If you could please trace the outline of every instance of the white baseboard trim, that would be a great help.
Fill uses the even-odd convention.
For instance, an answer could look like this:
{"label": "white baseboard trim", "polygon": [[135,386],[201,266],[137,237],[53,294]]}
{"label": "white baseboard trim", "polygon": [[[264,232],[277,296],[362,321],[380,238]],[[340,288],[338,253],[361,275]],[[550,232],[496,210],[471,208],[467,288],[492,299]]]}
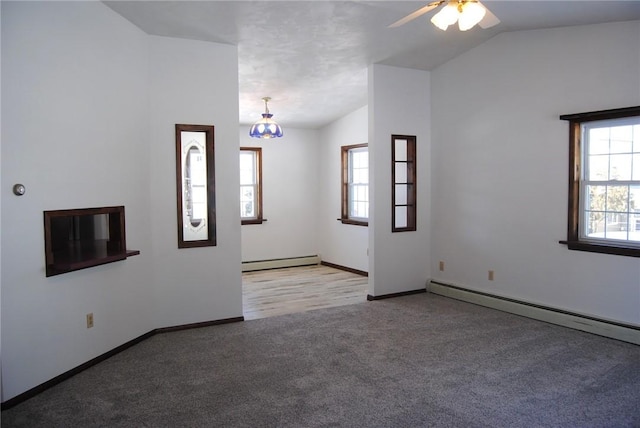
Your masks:
{"label": "white baseboard trim", "polygon": [[242,272],[246,272],[260,270],[274,269],[279,268],[294,267],[320,264],[320,258],[317,254],[312,256],[308,256],[289,258],[255,261],[250,261],[242,262]]}
{"label": "white baseboard trim", "polygon": [[488,307],[510,313],[575,329],[615,339],[640,345],[640,327],[607,321],[554,309],[502,297],[462,288],[458,286],[430,281],[427,287],[428,292]]}

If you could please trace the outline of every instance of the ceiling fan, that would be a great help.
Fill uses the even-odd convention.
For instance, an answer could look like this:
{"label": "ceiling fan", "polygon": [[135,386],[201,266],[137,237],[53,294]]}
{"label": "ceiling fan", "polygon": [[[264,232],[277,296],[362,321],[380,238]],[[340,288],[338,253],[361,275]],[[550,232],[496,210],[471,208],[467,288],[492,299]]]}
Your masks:
{"label": "ceiling fan", "polygon": [[492,27],[500,23],[499,19],[483,5],[478,0],[439,0],[430,3],[395,22],[388,26],[392,28],[398,27],[407,23],[446,3],[446,5],[435,15],[431,18],[431,22],[437,27],[445,31],[448,26],[457,22],[461,31],[465,31],[471,28],[477,24],[484,29]]}

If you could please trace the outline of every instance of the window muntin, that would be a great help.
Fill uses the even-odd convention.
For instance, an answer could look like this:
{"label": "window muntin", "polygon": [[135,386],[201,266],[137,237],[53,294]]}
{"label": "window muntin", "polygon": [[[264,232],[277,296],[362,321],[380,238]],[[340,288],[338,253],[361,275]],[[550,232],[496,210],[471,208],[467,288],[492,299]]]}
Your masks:
{"label": "window muntin", "polygon": [[344,223],[360,225],[368,225],[369,208],[369,167],[368,148],[367,144],[357,144],[359,145],[341,146],[342,168],[342,198],[341,221]]}
{"label": "window muntin", "polygon": [[568,232],[566,241],[560,241],[570,249],[621,255],[640,257],[640,173],[640,106],[559,116],[570,123]]}
{"label": "window muntin", "polygon": [[263,222],[262,207],[262,190],[261,167],[261,148],[254,148],[244,147],[240,149],[240,200],[241,224],[259,224]]}

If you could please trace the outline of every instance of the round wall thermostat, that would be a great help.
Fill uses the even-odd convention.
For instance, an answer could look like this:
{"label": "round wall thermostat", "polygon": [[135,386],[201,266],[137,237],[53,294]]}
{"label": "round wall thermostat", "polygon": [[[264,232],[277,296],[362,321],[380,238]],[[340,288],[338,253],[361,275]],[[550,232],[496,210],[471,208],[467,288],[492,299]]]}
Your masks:
{"label": "round wall thermostat", "polygon": [[13,187],[13,193],[18,196],[21,196],[25,194],[26,189],[24,185],[22,184],[15,184]]}

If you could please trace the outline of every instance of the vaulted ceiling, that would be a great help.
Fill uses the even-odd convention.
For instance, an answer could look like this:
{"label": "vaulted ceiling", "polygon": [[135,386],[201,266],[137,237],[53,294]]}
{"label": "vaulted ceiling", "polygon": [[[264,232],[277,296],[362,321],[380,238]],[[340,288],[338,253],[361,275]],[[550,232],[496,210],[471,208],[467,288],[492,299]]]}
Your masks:
{"label": "vaulted ceiling", "polygon": [[640,1],[595,1],[482,1],[502,22],[491,29],[474,28],[462,33],[454,25],[445,32],[434,27],[429,21],[435,10],[398,28],[387,28],[390,24],[428,3],[424,1],[264,1],[104,1],[106,5],[149,34],[238,45],[240,122],[246,124],[258,119],[264,108],[262,96],[272,97],[269,107],[275,118],[283,127],[319,128],[367,103],[367,66],[373,63],[426,70],[430,70],[502,32],[537,29],[640,19]]}

